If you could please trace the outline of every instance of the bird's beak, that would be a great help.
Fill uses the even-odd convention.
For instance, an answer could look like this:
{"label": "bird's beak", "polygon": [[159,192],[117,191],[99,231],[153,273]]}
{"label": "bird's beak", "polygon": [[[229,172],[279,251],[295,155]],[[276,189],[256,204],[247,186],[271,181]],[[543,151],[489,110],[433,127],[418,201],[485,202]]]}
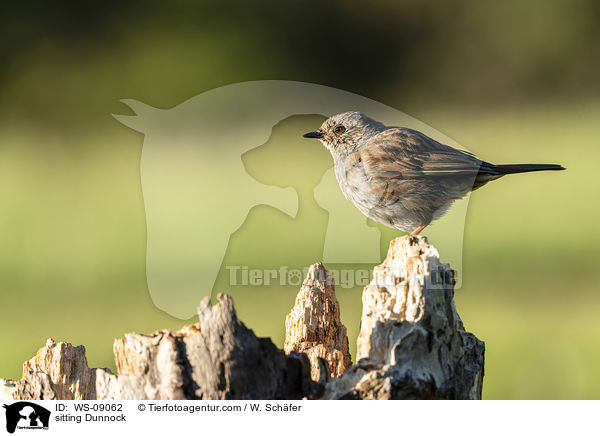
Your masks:
{"label": "bird's beak", "polygon": [[321,129],[317,129],[319,130],[312,131],[307,133],[303,135],[303,137],[308,138],[315,138],[319,139],[324,137],[325,135]]}

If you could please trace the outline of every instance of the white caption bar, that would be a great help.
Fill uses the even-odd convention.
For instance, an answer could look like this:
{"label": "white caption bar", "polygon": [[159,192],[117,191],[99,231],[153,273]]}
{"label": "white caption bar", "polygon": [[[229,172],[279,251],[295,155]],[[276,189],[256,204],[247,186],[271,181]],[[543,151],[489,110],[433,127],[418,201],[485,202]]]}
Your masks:
{"label": "white caption bar", "polygon": [[35,429],[45,429],[44,435],[121,434],[128,432],[149,435],[157,434],[164,435],[189,431],[195,434],[253,434],[286,436],[314,434],[377,435],[400,434],[407,435],[465,435],[600,434],[596,415],[600,404],[596,401],[410,401],[151,401],[52,401],[6,402],[0,420],[1,430],[23,436]]}

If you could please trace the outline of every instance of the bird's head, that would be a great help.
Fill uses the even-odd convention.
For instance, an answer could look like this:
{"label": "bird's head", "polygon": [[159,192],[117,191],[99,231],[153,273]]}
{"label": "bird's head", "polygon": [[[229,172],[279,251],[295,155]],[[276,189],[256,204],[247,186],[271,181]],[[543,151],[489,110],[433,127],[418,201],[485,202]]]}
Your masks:
{"label": "bird's head", "polygon": [[343,157],[355,151],[368,142],[369,139],[386,128],[383,124],[374,120],[363,113],[354,111],[341,113],[328,118],[317,130],[304,134],[303,137],[319,139],[331,153],[334,157]]}

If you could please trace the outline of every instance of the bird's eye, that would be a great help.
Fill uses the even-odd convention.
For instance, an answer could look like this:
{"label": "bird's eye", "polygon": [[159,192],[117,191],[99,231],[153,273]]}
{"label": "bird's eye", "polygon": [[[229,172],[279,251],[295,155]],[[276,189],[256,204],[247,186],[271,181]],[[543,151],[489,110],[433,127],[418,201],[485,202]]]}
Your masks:
{"label": "bird's eye", "polygon": [[346,128],[345,127],[341,125],[337,125],[334,129],[334,131],[336,135],[340,135],[344,133],[346,130]]}

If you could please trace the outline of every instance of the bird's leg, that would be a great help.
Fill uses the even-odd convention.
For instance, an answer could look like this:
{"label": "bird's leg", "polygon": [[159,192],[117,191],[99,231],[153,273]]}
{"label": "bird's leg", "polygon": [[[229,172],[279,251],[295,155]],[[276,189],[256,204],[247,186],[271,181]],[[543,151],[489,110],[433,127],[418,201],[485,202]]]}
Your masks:
{"label": "bird's leg", "polygon": [[419,235],[419,234],[427,225],[428,224],[424,224],[422,225],[421,225],[411,232],[411,236],[415,236]]}

